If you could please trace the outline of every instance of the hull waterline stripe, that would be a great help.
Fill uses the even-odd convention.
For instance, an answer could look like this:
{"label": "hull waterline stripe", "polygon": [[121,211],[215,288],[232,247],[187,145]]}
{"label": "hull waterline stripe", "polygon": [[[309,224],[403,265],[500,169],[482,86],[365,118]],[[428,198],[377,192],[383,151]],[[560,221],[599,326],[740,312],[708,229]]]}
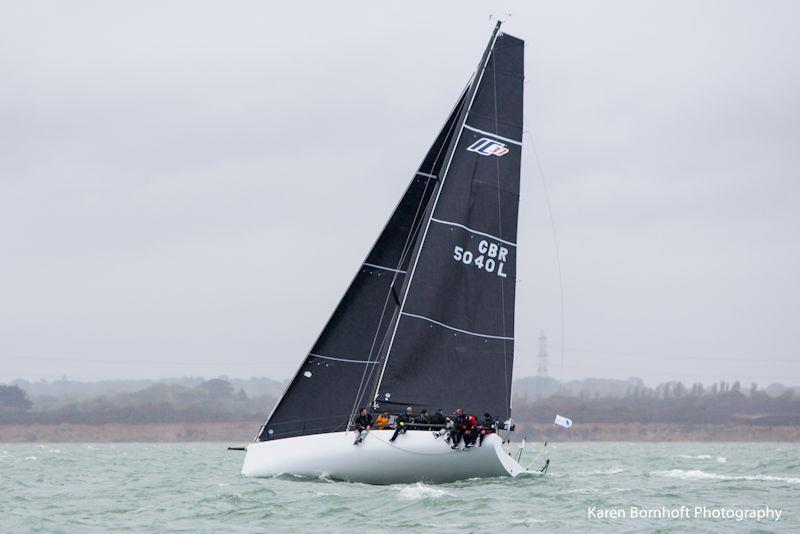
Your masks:
{"label": "hull waterline stripe", "polygon": [[439,178],[435,175],[427,173],[421,172],[417,172],[416,175],[434,179],[438,179]]}
{"label": "hull waterline stripe", "polygon": [[446,225],[456,226],[466,230],[472,233],[488,237],[508,245],[516,247],[516,243],[504,240],[491,234],[486,233],[478,231],[458,223],[442,220],[432,217],[431,216],[431,221]]}
{"label": "hull waterline stripe", "polygon": [[518,141],[498,135],[494,133],[482,130],[472,127],[464,123],[464,128],[468,130],[495,138],[518,146],[522,146],[522,142]]}
{"label": "hull waterline stripe", "polygon": [[384,270],[397,273],[406,274],[406,271],[383,266],[375,264],[367,263],[366,262],[362,265],[366,266]]}
{"label": "hull waterline stripe", "polygon": [[453,327],[427,317],[406,312],[402,312],[402,315],[419,319],[427,321],[438,325],[451,330],[470,335],[478,337],[495,339],[508,340],[512,341],[515,339],[512,337],[497,336],[478,333],[460,329]]}
{"label": "hull waterline stripe", "polygon": [[376,361],[369,361],[349,359],[340,358],[318,355],[319,354],[310,353],[309,356],[323,359],[343,362],[350,363],[368,364],[372,364],[379,363]]}

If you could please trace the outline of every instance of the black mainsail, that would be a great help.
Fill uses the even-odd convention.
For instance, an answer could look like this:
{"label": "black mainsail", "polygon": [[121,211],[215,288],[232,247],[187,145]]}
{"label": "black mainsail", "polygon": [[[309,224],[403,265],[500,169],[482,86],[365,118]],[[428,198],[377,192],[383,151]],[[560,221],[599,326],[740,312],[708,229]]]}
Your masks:
{"label": "black mainsail", "polygon": [[524,41],[500,32],[498,22],[477,69],[385,227],[326,326],[260,432],[258,441],[345,430],[356,407],[372,402],[392,410],[397,404],[450,410],[459,407],[478,414],[486,410],[499,417],[510,417],[510,395],[513,360],[516,243],[522,127]]}

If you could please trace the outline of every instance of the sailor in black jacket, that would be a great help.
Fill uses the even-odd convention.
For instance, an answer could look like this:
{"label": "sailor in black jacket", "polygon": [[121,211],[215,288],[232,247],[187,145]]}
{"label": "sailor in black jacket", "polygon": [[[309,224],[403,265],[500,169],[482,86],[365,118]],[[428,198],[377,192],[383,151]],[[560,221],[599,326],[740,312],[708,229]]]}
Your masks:
{"label": "sailor in black jacket", "polygon": [[[443,411],[441,408],[437,410],[435,414],[431,417],[430,422],[435,425],[444,425],[446,421],[444,414],[443,416]],[[439,428],[438,426],[435,428]]]}
{"label": "sailor in black jacket", "polygon": [[423,425],[421,426],[416,426],[421,430],[430,430],[430,426],[431,420],[429,415],[426,409],[422,409],[419,418],[416,418],[415,421],[418,425]]}
{"label": "sailor in black jacket", "polygon": [[483,421],[480,424],[479,428],[480,432],[479,437],[479,446],[481,446],[483,441],[487,435],[495,433],[497,428],[497,424],[493,417],[487,411],[484,415]]}
{"label": "sailor in black jacket", "polygon": [[[454,429],[451,433],[452,441],[452,448],[457,449],[463,436],[464,438],[466,433],[470,428],[469,419],[468,415],[464,415],[462,409],[458,408],[453,416]],[[465,448],[467,445],[466,438],[465,440]]]}
{"label": "sailor in black jacket", "polygon": [[359,415],[355,419],[354,424],[358,433],[358,435],[353,445],[357,445],[361,443],[373,424],[373,418],[371,414],[369,414],[366,408],[361,408]]}
{"label": "sailor in black jacket", "polygon": [[389,441],[393,443],[399,434],[404,434],[408,428],[406,424],[415,422],[414,421],[413,409],[411,407],[407,407],[404,414],[398,416],[395,420],[395,431],[393,435]]}

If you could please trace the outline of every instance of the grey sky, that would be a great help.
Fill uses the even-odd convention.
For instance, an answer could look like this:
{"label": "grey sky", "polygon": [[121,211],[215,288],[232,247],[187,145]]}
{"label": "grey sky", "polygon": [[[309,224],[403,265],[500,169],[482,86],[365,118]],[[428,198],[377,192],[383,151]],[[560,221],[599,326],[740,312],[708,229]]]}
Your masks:
{"label": "grey sky", "polygon": [[[156,2],[0,2],[0,379],[151,377],[180,375],[289,376],[307,351],[394,206],[477,61],[491,29],[487,2],[364,3]],[[539,152],[557,224],[565,288],[568,348],[563,378],[639,376],[650,382],[672,379],[712,381],[721,378],[800,384],[800,212],[800,40],[796,27],[800,9],[792,2],[507,3],[495,13],[512,12],[505,30],[527,40],[526,120]],[[516,377],[535,373],[536,336],[544,328],[551,340],[551,374],[559,378],[560,311],[554,249],[541,182],[530,146],[526,144],[520,226]]]}

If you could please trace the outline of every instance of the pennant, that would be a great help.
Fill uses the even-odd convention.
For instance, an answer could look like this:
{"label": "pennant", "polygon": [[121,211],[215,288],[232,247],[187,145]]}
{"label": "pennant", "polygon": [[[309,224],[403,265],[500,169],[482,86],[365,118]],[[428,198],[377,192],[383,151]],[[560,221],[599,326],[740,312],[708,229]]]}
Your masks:
{"label": "pennant", "polygon": [[561,415],[556,415],[555,419],[554,424],[561,426],[565,428],[570,428],[572,425],[572,420],[568,418],[560,416]]}

